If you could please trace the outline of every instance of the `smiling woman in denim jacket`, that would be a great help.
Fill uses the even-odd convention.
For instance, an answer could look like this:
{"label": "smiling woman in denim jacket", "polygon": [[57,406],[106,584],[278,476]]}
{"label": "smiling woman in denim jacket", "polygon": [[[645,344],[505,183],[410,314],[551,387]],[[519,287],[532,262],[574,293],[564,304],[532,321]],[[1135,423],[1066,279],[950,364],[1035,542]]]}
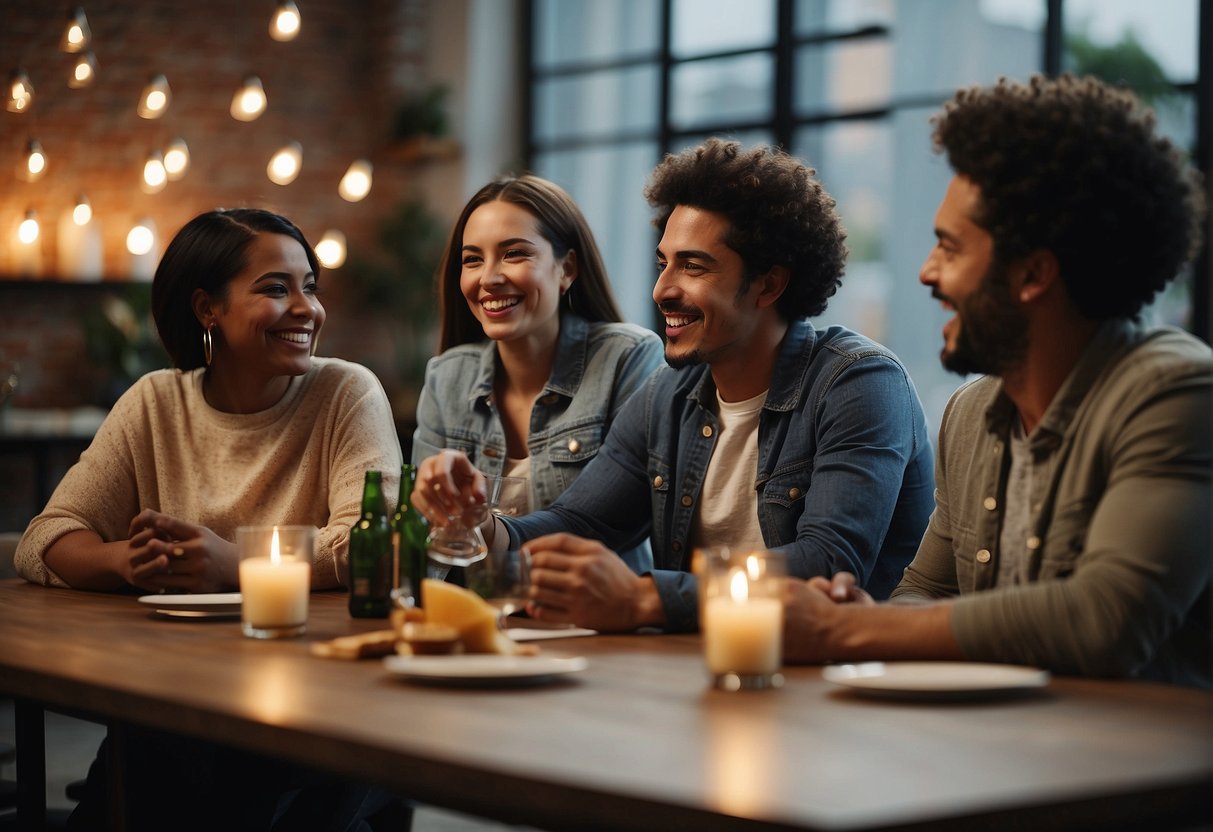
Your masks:
{"label": "smiling woman in denim jacket", "polygon": [[[585,217],[570,196],[556,184],[532,175],[494,179],[471,198],[455,223],[438,275],[442,322],[439,354],[429,361],[419,403],[412,452],[414,464],[443,452],[463,454],[486,475],[527,476],[528,491],[518,513],[544,508],[568,488],[598,451],[617,412],[662,361],[662,343],[655,333],[622,321],[599,252]],[[648,542],[619,554],[637,574],[652,567]]]}

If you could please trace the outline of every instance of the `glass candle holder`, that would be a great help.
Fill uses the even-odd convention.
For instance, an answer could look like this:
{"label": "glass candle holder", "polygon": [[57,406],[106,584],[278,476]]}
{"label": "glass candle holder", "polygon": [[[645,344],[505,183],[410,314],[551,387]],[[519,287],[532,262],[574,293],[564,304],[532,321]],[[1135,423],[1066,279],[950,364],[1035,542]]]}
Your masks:
{"label": "glass candle holder", "polygon": [[271,526],[239,527],[236,535],[240,558],[239,577],[242,605],[242,629],[245,636],[264,639],[297,636],[305,633],[310,589],[310,576],[316,529],[310,526]]}
{"label": "glass candle holder", "polygon": [[784,681],[780,671],[782,657],[783,597],[786,562],[781,554],[761,550],[738,552],[719,547],[703,549],[698,552],[700,619],[707,669],[715,687],[730,691],[780,687]]}

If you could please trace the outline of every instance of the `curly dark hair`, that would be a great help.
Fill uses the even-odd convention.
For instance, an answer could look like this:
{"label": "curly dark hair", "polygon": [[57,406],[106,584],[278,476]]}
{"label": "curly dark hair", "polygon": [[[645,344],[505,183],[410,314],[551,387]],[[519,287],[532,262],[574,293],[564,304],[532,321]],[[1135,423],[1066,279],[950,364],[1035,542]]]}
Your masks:
{"label": "curly dark hair", "polygon": [[1062,76],[1053,80],[1036,74],[1026,84],[1002,78],[995,86],[961,89],[932,120],[936,152],[945,151],[952,169],[980,187],[981,205],[975,221],[993,236],[995,257],[1005,263],[1041,248],[1054,253],[1070,298],[1082,315],[1093,320],[1136,316],[1199,249],[1204,206],[1200,177],[1168,139],[1154,134],[1155,116],[1131,94],[1090,77]]}
{"label": "curly dark hair", "polygon": [[774,266],[786,266],[790,275],[787,288],[776,304],[781,315],[787,320],[821,314],[840,285],[848,252],[845,242],[846,234],[835,207],[836,203],[815,178],[816,172],[781,150],[763,145],[744,150],[739,142],[711,138],[698,147],[667,155],[654,171],[645,190],[646,200],[658,210],[653,223],[662,232],[675,206],[682,205],[717,212],[727,217],[731,226],[724,242],[741,257],[745,265],[745,285]]}

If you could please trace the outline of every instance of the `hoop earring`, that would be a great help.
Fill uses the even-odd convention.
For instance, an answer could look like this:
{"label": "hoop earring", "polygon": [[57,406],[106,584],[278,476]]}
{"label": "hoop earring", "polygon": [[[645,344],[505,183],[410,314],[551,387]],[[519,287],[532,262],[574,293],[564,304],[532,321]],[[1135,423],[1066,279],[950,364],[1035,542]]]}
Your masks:
{"label": "hoop earring", "polygon": [[213,356],[213,340],[212,333],[213,325],[204,329],[202,337],[203,348],[205,363],[208,367],[212,364]]}
{"label": "hoop earring", "polygon": [[576,314],[573,304],[571,289],[566,289],[562,296],[567,302],[568,311],[572,314]]}

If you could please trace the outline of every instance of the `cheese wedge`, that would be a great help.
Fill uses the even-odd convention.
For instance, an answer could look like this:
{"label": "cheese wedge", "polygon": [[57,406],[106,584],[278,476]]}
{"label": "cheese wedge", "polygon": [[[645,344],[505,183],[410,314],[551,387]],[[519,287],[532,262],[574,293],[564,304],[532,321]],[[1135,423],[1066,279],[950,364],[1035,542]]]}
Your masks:
{"label": "cheese wedge", "polygon": [[466,653],[487,653],[513,655],[532,653],[501,633],[497,626],[497,611],[473,592],[449,583],[432,579],[423,579],[422,584],[423,605],[427,622],[451,626],[459,632],[459,638]]}

